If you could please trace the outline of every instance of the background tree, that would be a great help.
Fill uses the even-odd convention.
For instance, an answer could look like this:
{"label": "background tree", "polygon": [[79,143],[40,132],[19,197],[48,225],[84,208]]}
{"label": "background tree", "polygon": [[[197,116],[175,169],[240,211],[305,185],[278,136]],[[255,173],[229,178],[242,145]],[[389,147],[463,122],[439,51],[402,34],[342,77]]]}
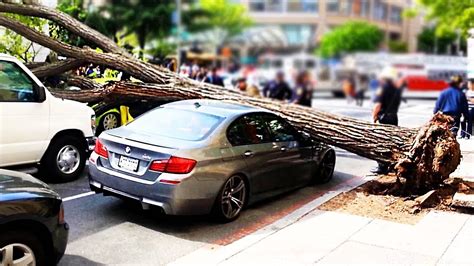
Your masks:
{"label": "background tree", "polygon": [[426,18],[429,20],[433,20],[437,22],[436,32],[438,36],[443,36],[444,34],[459,31],[462,35],[466,36],[469,29],[474,27],[474,1],[470,0],[418,0],[419,7],[416,9],[424,8],[427,12]]}
{"label": "background tree", "polygon": [[383,32],[375,26],[365,22],[348,22],[325,34],[322,38],[317,53],[322,56],[327,58],[341,55],[343,53],[348,53],[358,51],[376,51],[379,47],[383,39]]}
{"label": "background tree", "polygon": [[[14,56],[26,63],[32,62],[38,53],[40,48],[36,46],[32,42],[26,39],[14,32],[9,29],[0,27],[0,53],[6,53]],[[26,25],[39,31],[43,31],[46,23],[43,19],[11,14],[7,14],[9,18],[17,20]]]}
{"label": "background tree", "polygon": [[[444,54],[448,52],[450,45],[456,42],[457,34],[450,32],[443,32],[442,35],[436,35],[436,27],[425,27],[422,31],[418,36],[418,51],[427,53],[440,54]],[[461,49],[464,50],[466,49],[466,40],[464,37],[461,41]]]}

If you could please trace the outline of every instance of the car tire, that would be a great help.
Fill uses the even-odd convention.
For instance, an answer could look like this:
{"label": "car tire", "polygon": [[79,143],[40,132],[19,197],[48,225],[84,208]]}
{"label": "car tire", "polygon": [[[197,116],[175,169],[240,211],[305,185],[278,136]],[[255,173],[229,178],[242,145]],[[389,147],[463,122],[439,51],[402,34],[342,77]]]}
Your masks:
{"label": "car tire", "polygon": [[248,186],[246,181],[241,175],[235,175],[229,178],[228,178],[219,192],[214,205],[213,210],[213,215],[217,221],[223,223],[227,223],[235,220],[239,217],[242,210],[246,205],[248,196]]}
{"label": "car tire", "polygon": [[96,134],[98,135],[104,131],[119,127],[120,125],[120,121],[121,119],[119,114],[114,112],[113,112],[105,114],[101,117],[97,127]]}
{"label": "car tire", "polygon": [[63,136],[54,140],[53,140],[41,162],[40,170],[48,176],[44,177],[50,181],[60,183],[72,181],[78,178],[84,170],[86,159],[86,151],[85,142],[76,137],[67,136]]}
{"label": "car tire", "polygon": [[334,172],[336,157],[335,152],[332,150],[328,150],[324,155],[317,169],[313,175],[312,184],[323,184],[328,182],[332,179]]}
{"label": "car tire", "polygon": [[6,257],[7,249],[15,251],[13,253],[13,261],[21,258],[26,259],[31,259],[35,261],[34,265],[54,265],[53,258],[51,257],[50,250],[47,250],[47,244],[34,234],[28,231],[22,230],[8,230],[0,235],[0,265],[9,265],[7,259]]}

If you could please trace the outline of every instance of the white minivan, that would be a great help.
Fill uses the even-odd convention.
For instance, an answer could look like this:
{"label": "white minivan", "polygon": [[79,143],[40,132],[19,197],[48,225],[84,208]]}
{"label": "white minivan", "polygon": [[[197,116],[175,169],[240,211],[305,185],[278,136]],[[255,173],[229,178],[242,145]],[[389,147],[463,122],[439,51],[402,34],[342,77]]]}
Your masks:
{"label": "white minivan", "polygon": [[14,57],[8,55],[0,54],[0,167],[8,167],[21,165],[38,164],[40,171],[44,172],[47,179],[58,182],[65,182],[78,178],[84,168],[88,153],[94,144],[95,118],[93,110],[86,105],[78,102],[57,98],[53,96],[30,70]]}

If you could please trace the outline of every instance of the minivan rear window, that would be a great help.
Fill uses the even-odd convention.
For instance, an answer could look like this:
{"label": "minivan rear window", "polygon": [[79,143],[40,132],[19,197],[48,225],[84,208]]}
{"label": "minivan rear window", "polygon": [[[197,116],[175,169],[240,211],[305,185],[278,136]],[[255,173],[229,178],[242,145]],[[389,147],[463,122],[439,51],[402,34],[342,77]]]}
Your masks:
{"label": "minivan rear window", "polygon": [[198,141],[207,137],[221,122],[224,118],[222,117],[198,112],[194,111],[159,107],[146,113],[127,125],[127,127],[135,131],[149,134],[162,136],[177,139],[189,141]]}

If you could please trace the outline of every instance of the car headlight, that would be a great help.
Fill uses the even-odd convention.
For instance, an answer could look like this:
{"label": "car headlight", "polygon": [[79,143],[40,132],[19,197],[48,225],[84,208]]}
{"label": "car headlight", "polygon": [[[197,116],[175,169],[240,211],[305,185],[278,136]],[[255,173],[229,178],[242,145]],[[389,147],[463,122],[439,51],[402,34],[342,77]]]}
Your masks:
{"label": "car headlight", "polygon": [[91,128],[94,135],[95,135],[96,131],[96,117],[94,113],[92,116],[91,114]]}

